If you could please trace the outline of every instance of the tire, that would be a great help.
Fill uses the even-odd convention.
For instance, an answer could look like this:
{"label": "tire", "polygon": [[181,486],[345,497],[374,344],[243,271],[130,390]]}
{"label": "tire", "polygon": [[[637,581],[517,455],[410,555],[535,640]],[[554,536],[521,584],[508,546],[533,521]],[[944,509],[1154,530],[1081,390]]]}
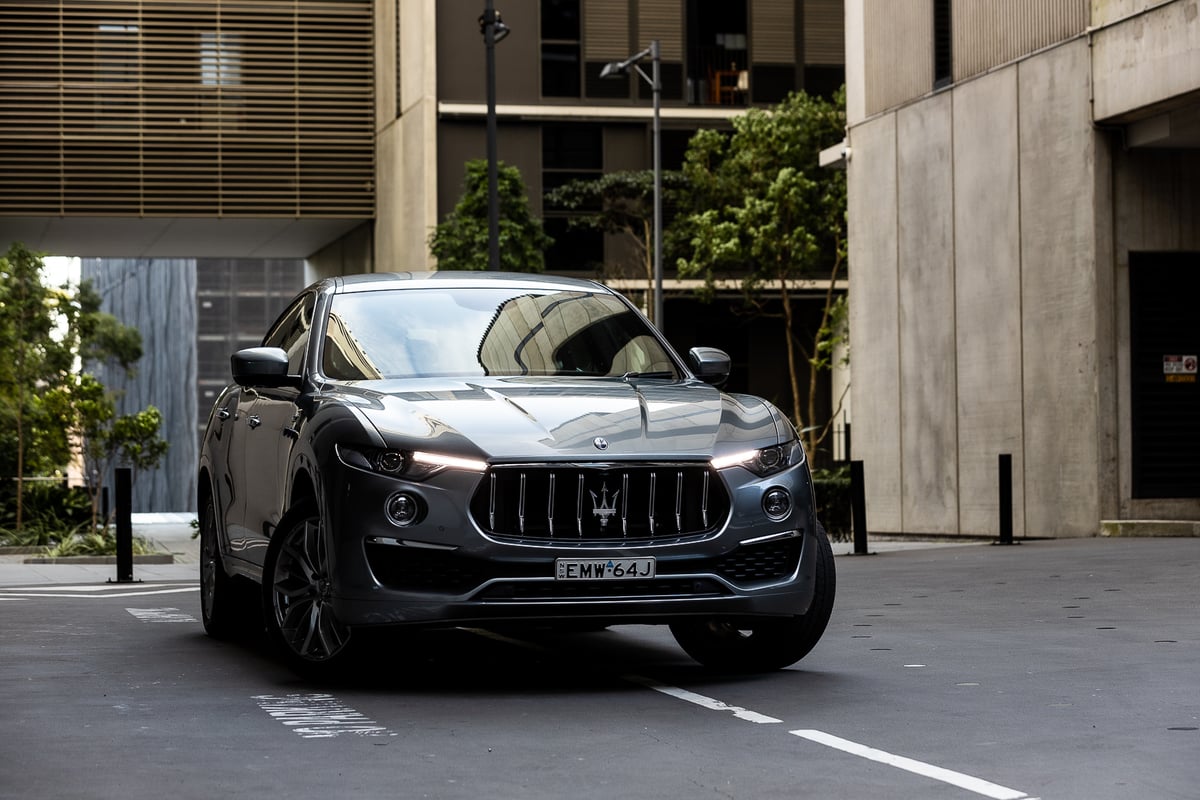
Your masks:
{"label": "tire", "polygon": [[817,547],[814,596],[809,610],[804,614],[786,618],[772,618],[729,620],[719,618],[691,620],[674,623],[669,627],[677,642],[688,655],[708,668],[724,672],[766,672],[784,668],[800,660],[810,652],[824,633],[833,608],[836,585],[836,573],[832,549],[823,527],[818,523],[814,541]]}
{"label": "tire", "polygon": [[226,572],[220,550],[214,502],[210,496],[206,501],[200,515],[200,566],[201,612],[202,623],[207,634],[218,639],[229,638],[238,630],[246,609],[232,577]]}
{"label": "tire", "polygon": [[268,635],[292,668],[306,677],[330,677],[345,659],[350,646],[351,630],[336,617],[331,604],[331,584],[329,578],[329,543],[315,501],[305,500],[293,507],[284,517],[271,540],[266,555],[263,580],[263,611]]}

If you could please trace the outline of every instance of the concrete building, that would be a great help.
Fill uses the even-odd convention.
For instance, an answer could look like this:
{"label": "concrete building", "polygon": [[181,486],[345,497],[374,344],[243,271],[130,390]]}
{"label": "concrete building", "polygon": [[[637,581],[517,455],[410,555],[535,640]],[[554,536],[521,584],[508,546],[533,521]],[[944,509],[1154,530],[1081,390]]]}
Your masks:
{"label": "concrete building", "polygon": [[846,0],[854,456],[865,461],[869,528],[877,532],[997,534],[999,453],[1012,454],[1015,536],[1086,536],[1149,519],[1170,531],[1170,521],[1200,519],[1200,388],[1195,381],[1200,332],[1194,302],[1200,286],[1200,20],[1195,2],[1176,0]]}
{"label": "concrete building", "polygon": [[[130,405],[170,408],[169,429],[184,432],[205,412],[225,362],[212,348],[245,343],[267,290],[227,265],[249,258],[246,275],[261,277],[264,264],[303,259],[303,283],[326,275],[433,267],[427,237],[461,195],[465,160],[485,156],[485,52],[478,20],[485,4],[445,0],[67,0],[0,2],[0,241],[18,241],[50,254],[83,256],[114,312],[143,332],[149,354],[144,378],[128,388]],[[558,241],[547,262],[551,272],[602,277],[635,294],[646,281],[628,279],[619,241],[568,230],[564,211],[545,207],[542,194],[569,179],[652,166],[650,92],[641,79],[599,80],[599,69],[661,41],[664,166],[679,166],[689,136],[700,127],[725,127],[749,106],[774,104],[794,88],[827,95],[843,83],[843,1],[833,0],[504,0],[503,19],[512,32],[495,50],[499,158],[521,170],[533,209]],[[782,336],[733,313],[729,303],[705,305],[667,269],[666,333],[678,348],[704,344],[726,348],[734,359],[733,389],[751,389],[786,405],[788,390],[778,363]],[[197,402],[156,396],[154,386],[170,365],[194,364],[186,380]],[[161,317],[181,302],[192,302],[196,334],[180,338],[176,318]],[[154,510],[170,510],[178,491],[165,488]],[[811,291],[810,323],[819,307],[820,287]],[[181,442],[171,458],[188,470]],[[179,273],[133,277],[129,269]],[[182,476],[153,481],[178,488]]]}

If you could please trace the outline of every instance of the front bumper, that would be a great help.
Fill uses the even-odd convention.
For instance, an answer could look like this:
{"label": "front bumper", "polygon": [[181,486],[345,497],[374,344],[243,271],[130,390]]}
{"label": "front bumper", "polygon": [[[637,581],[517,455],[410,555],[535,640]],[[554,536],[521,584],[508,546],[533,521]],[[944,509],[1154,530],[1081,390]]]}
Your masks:
{"label": "front bumper", "polygon": [[[326,485],[339,487],[326,498],[326,530],[331,533],[334,610],[349,626],[436,625],[452,626],[504,622],[662,623],[689,616],[785,616],[805,613],[813,598],[816,548],[811,485],[804,464],[762,480],[737,467],[721,472],[732,502],[727,517],[707,533],[652,542],[592,543],[567,539],[551,543],[500,541],[485,534],[470,516],[469,503],[481,478],[480,474],[448,470],[423,482],[411,483],[339,465],[343,473]],[[650,580],[556,581],[556,558],[625,558],[652,555],[656,560],[656,576]],[[417,523],[402,528],[389,522],[383,509],[398,490],[418,498],[424,512]],[[772,523],[761,510],[763,493],[774,487],[786,487],[795,501],[791,515]]]}

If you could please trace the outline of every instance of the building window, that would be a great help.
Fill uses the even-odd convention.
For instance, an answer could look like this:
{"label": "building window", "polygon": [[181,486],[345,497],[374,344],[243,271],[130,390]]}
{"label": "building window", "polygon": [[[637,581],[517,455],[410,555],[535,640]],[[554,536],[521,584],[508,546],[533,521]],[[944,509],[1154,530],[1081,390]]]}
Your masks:
{"label": "building window", "polygon": [[950,84],[953,80],[952,63],[952,43],[951,0],[934,0],[933,9],[934,77],[934,89],[941,88]]}
{"label": "building window", "polygon": [[547,97],[581,97],[580,5],[580,0],[541,0],[541,46],[542,96]]}
{"label": "building window", "polygon": [[232,32],[202,32],[200,36],[200,67],[201,83],[206,86],[224,86],[241,84],[241,50],[240,35]]}
{"label": "building window", "polygon": [[95,36],[96,127],[124,129],[131,128],[138,115],[138,99],[136,82],[139,78],[139,44],[140,30],[139,25],[121,22],[107,22],[97,26]]}
{"label": "building window", "polygon": [[749,90],[747,4],[744,0],[729,0],[719,3],[690,0],[687,4],[687,81],[690,103],[702,105],[746,105]]}
{"label": "building window", "polygon": [[[601,177],[603,166],[603,132],[600,126],[583,124],[562,124],[558,125],[544,125],[542,129],[542,179],[544,192],[549,192],[574,180],[589,180]],[[543,217],[545,230],[555,241],[546,254],[546,268],[553,271],[594,270],[603,261],[603,233],[570,226],[572,212],[543,202]]]}

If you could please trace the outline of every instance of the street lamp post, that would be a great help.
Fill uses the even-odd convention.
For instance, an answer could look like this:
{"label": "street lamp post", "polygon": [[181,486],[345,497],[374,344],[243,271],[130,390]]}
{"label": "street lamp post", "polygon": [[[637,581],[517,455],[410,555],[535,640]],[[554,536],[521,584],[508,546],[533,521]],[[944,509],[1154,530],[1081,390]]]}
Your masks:
{"label": "street lamp post", "polygon": [[480,31],[484,39],[486,54],[487,122],[486,140],[488,168],[488,270],[499,270],[499,209],[498,186],[497,137],[495,71],[495,45],[512,31],[504,24],[494,6],[494,0],[486,0],[484,13],[479,18]]}
{"label": "street lamp post", "polygon": [[[664,330],[662,271],[662,179],[661,156],[661,106],[660,45],[659,40],[652,40],[649,47],[621,62],[611,62],[602,67],[600,78],[620,77],[626,75],[632,69],[651,86],[653,101],[652,144],[653,150],[654,200],[653,266],[654,278],[653,321],[660,332]],[[647,57],[651,58],[651,75],[647,76],[637,63]]]}

